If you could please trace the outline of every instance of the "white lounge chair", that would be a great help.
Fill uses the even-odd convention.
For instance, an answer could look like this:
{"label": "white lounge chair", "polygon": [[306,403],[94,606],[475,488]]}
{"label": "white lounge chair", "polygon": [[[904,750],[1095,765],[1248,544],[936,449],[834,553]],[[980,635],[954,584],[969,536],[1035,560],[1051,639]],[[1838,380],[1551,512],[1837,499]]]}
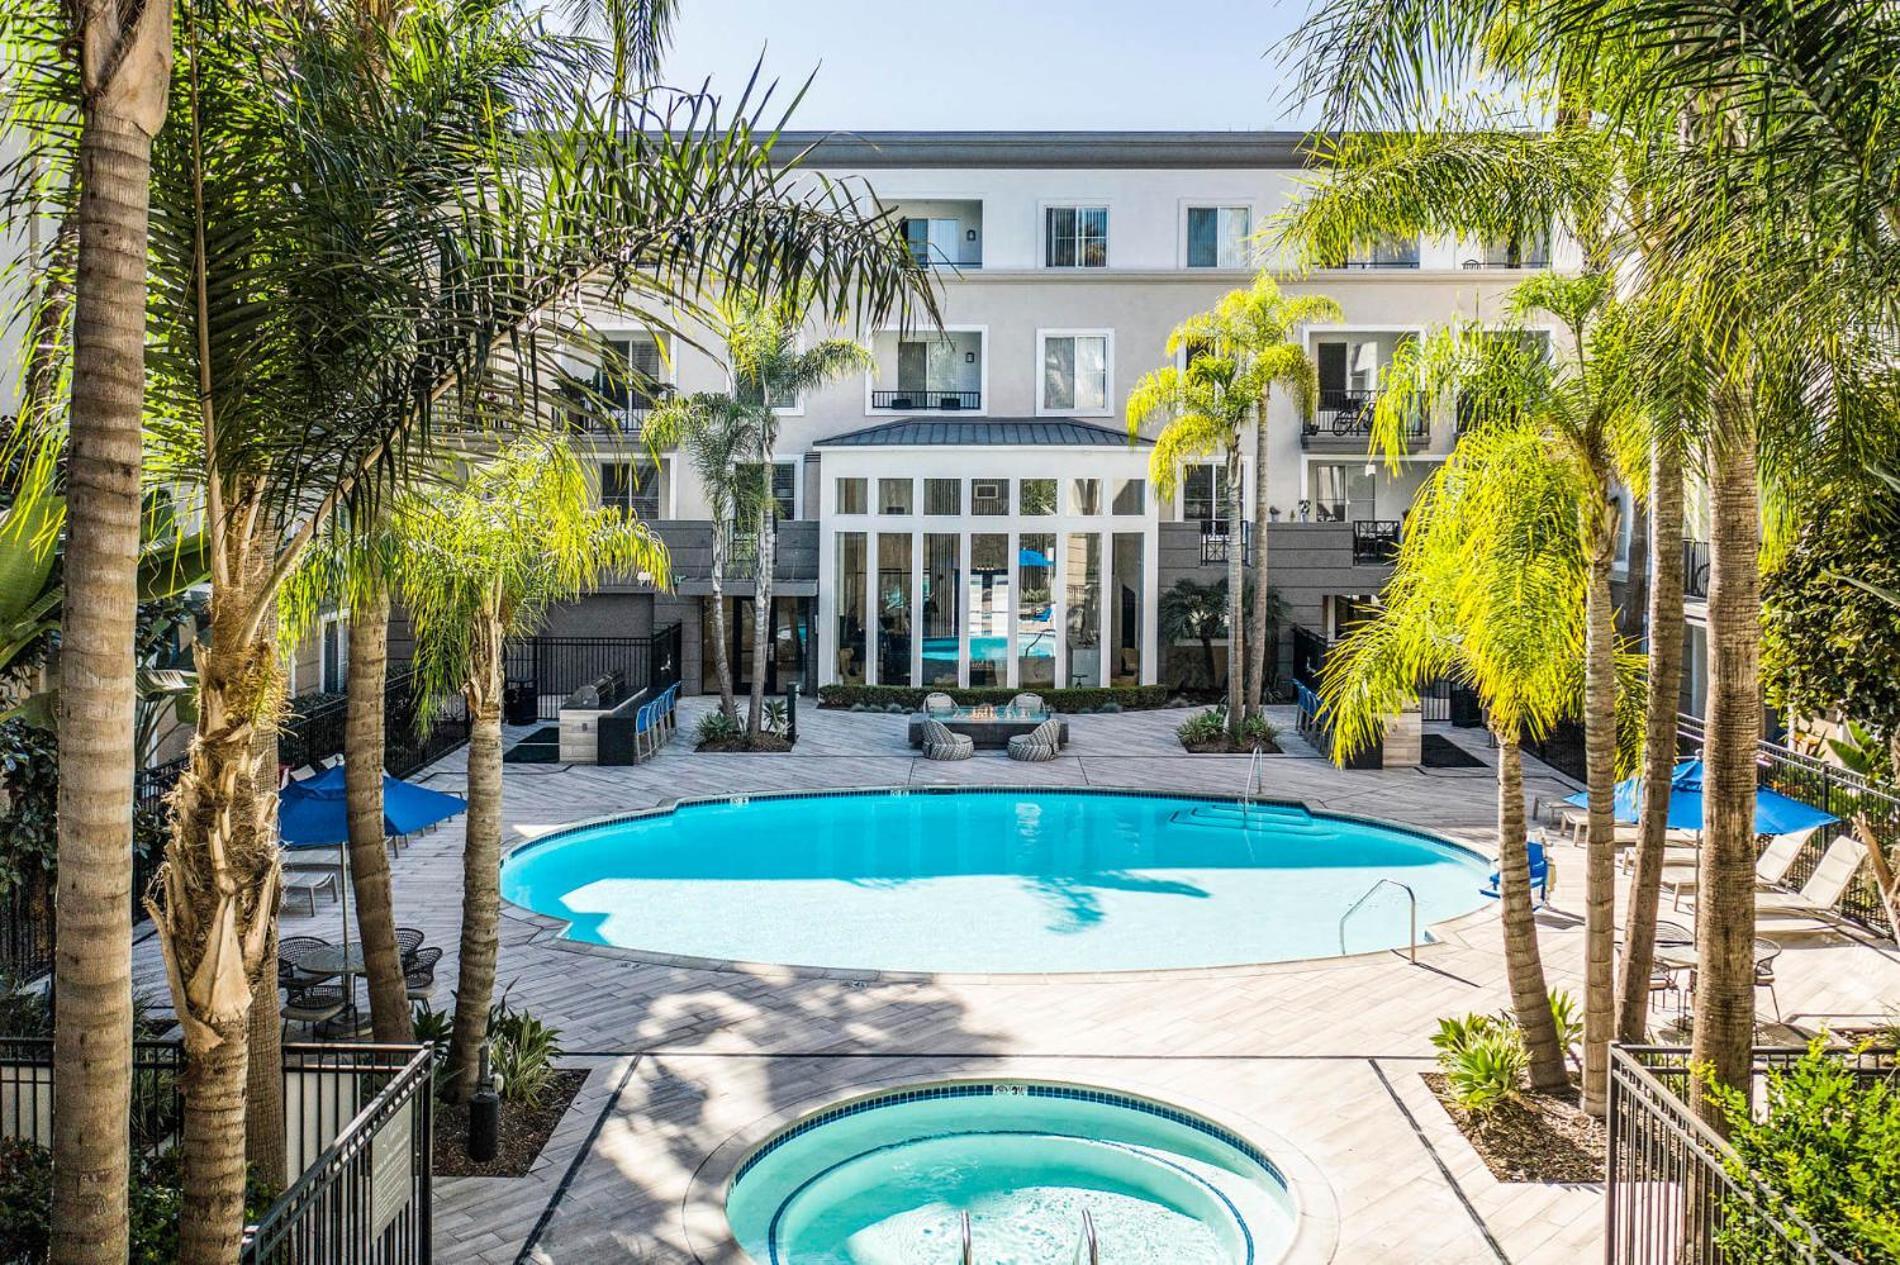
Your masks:
{"label": "white lounge chair", "polygon": [[1007,744],[1007,753],[1010,759],[1025,762],[1047,762],[1058,758],[1060,745],[1060,722],[1054,719],[1043,721],[1029,733],[1011,737]]}
{"label": "white lounge chair", "polygon": [[974,752],[974,743],[971,737],[954,733],[938,721],[927,717],[923,724],[922,750],[926,759],[937,761],[952,761],[972,758]]}
{"label": "white lounge chair", "polygon": [[[1819,827],[1773,837],[1758,858],[1755,867],[1758,887],[1772,888],[1781,883]],[[1666,861],[1663,872],[1662,885],[1672,893],[1675,907],[1680,908],[1681,894],[1695,890],[1698,882],[1698,866],[1693,858],[1686,862]]]}
{"label": "white lounge chair", "polygon": [[1843,835],[1830,844],[1813,873],[1797,893],[1775,892],[1757,894],[1756,919],[1758,928],[1777,934],[1786,934],[1829,929],[1836,925],[1836,906],[1858,873],[1866,858],[1864,845],[1851,835]]}

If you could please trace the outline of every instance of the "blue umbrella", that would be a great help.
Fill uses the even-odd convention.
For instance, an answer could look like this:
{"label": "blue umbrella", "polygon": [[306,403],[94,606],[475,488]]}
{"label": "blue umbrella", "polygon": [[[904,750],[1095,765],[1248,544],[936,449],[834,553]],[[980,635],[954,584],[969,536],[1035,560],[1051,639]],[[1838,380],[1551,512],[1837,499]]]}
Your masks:
{"label": "blue umbrella", "polygon": [[[295,850],[336,847],[339,859],[339,901],[342,917],[344,976],[350,996],[350,1013],[354,1016],[354,971],[350,970],[348,835],[348,817],[344,769],[341,764],[314,777],[290,783],[279,790],[279,831],[284,847]],[[386,837],[413,833],[463,812],[467,801],[454,795],[414,785],[383,774],[384,832]]]}
{"label": "blue umbrella", "polygon": [[[1780,835],[1822,826],[1839,820],[1836,816],[1763,786],[1756,789],[1754,832],[1759,835]],[[1700,831],[1704,824],[1703,788],[1705,771],[1699,758],[1680,761],[1672,775],[1667,828],[1674,830]],[[1626,825],[1638,822],[1642,799],[1642,777],[1634,776],[1616,784],[1614,800],[1615,820]],[[1587,806],[1587,792],[1570,796],[1565,802],[1578,806]]]}
{"label": "blue umbrella", "polygon": [[1030,548],[1024,547],[1019,549],[1019,566],[1047,567],[1051,565],[1049,558],[1043,552]]}

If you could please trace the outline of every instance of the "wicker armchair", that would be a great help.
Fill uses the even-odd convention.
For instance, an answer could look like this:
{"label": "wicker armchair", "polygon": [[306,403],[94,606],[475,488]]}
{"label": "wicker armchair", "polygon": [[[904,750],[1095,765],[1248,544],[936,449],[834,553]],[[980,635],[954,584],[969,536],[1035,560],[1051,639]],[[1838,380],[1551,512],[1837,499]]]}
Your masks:
{"label": "wicker armchair", "polygon": [[324,984],[289,988],[282,1016],[286,1023],[294,1023],[312,1028],[343,1013],[346,1005],[345,993],[340,986]]}
{"label": "wicker armchair", "polygon": [[1060,748],[1060,722],[1052,719],[1043,722],[1029,733],[1010,738],[1007,745],[1007,753],[1010,759],[1025,762],[1044,762],[1056,759]]}
{"label": "wicker armchair", "polygon": [[954,733],[937,720],[925,718],[923,729],[922,751],[926,759],[937,761],[950,761],[968,759],[974,755],[974,743],[971,737]]}
{"label": "wicker armchair", "polygon": [[411,960],[406,960],[404,980],[407,997],[412,1000],[428,1001],[432,995],[435,983],[435,968],[443,953],[440,947],[420,948]]}
{"label": "wicker armchair", "polygon": [[424,943],[425,937],[420,929],[398,927],[395,931],[395,938],[399,953],[400,960],[406,970]]}

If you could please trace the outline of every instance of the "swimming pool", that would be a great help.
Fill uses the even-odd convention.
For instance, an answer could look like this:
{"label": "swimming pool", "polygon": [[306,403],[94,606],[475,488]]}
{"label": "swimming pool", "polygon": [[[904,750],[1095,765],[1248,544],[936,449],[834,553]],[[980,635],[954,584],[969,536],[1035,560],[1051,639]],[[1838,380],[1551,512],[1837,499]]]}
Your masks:
{"label": "swimming pool", "polygon": [[[1416,892],[1420,929],[1481,907],[1488,861],[1445,840],[1356,818],[1312,814],[1302,807],[1125,793],[1009,789],[910,790],[700,801],[564,831],[513,851],[502,868],[502,894],[517,906],[566,920],[570,939],[674,956],[819,968],[941,973],[1080,972],[1227,966],[1332,956],[1341,953],[1340,917],[1381,878],[1393,878]],[[1386,884],[1355,913],[1345,926],[1345,952],[1402,947],[1409,940],[1409,905],[1402,891]]]}
{"label": "swimming pool", "polygon": [[1091,1087],[1035,1082],[954,1082],[882,1092],[810,1115],[768,1139],[740,1164],[727,1196],[727,1219],[735,1240],[757,1265],[934,1265],[958,1260],[966,1215],[973,1261],[1032,1265],[1078,1261],[1086,1213],[1103,1261],[1135,1265],[1263,1265],[1280,1259],[1293,1234],[1296,1207],[1287,1182],[1271,1158],[1219,1125],[1165,1104]]}

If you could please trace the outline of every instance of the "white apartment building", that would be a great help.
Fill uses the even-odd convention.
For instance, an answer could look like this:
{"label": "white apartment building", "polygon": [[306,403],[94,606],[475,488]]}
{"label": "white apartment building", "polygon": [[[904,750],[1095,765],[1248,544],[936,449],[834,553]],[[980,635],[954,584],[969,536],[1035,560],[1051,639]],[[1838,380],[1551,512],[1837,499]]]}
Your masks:
{"label": "white apartment building", "polygon": [[[781,520],[769,689],[837,683],[1034,686],[1183,682],[1202,662],[1199,646],[1162,644],[1158,596],[1184,576],[1220,580],[1231,541],[1219,458],[1181,472],[1178,495],[1164,502],[1149,483],[1150,429],[1131,440],[1123,416],[1129,389],[1162,361],[1169,329],[1254,278],[1260,232],[1297,192],[1307,168],[1295,133],[900,133],[786,136],[782,153],[814,147],[808,166],[868,183],[942,282],[941,328],[844,330],[874,348],[876,370],[783,405],[776,474]],[[1453,317],[1498,319],[1501,295],[1529,269],[1553,263],[1549,246],[1424,240],[1377,243],[1333,268],[1278,276],[1288,292],[1325,292],[1340,303],[1345,320],[1305,332],[1322,378],[1318,416],[1303,425],[1289,402],[1276,399],[1268,419],[1269,576],[1296,622],[1325,635],[1385,581],[1390,543],[1421,481],[1457,440],[1455,416],[1430,417],[1396,471],[1367,458],[1368,400],[1399,343]],[[707,511],[689,470],[628,434],[594,437],[603,496],[653,519],[675,553],[672,591],[616,583],[553,613],[547,632],[554,636],[639,635],[679,621],[687,688],[711,688],[705,646]],[[730,375],[718,356],[599,314],[596,323],[628,360],[676,392],[725,390]],[[727,583],[736,664],[748,673],[752,622],[749,578]],[[630,432],[650,400],[623,390]],[[1249,437],[1244,473],[1249,508],[1257,478]]]}

